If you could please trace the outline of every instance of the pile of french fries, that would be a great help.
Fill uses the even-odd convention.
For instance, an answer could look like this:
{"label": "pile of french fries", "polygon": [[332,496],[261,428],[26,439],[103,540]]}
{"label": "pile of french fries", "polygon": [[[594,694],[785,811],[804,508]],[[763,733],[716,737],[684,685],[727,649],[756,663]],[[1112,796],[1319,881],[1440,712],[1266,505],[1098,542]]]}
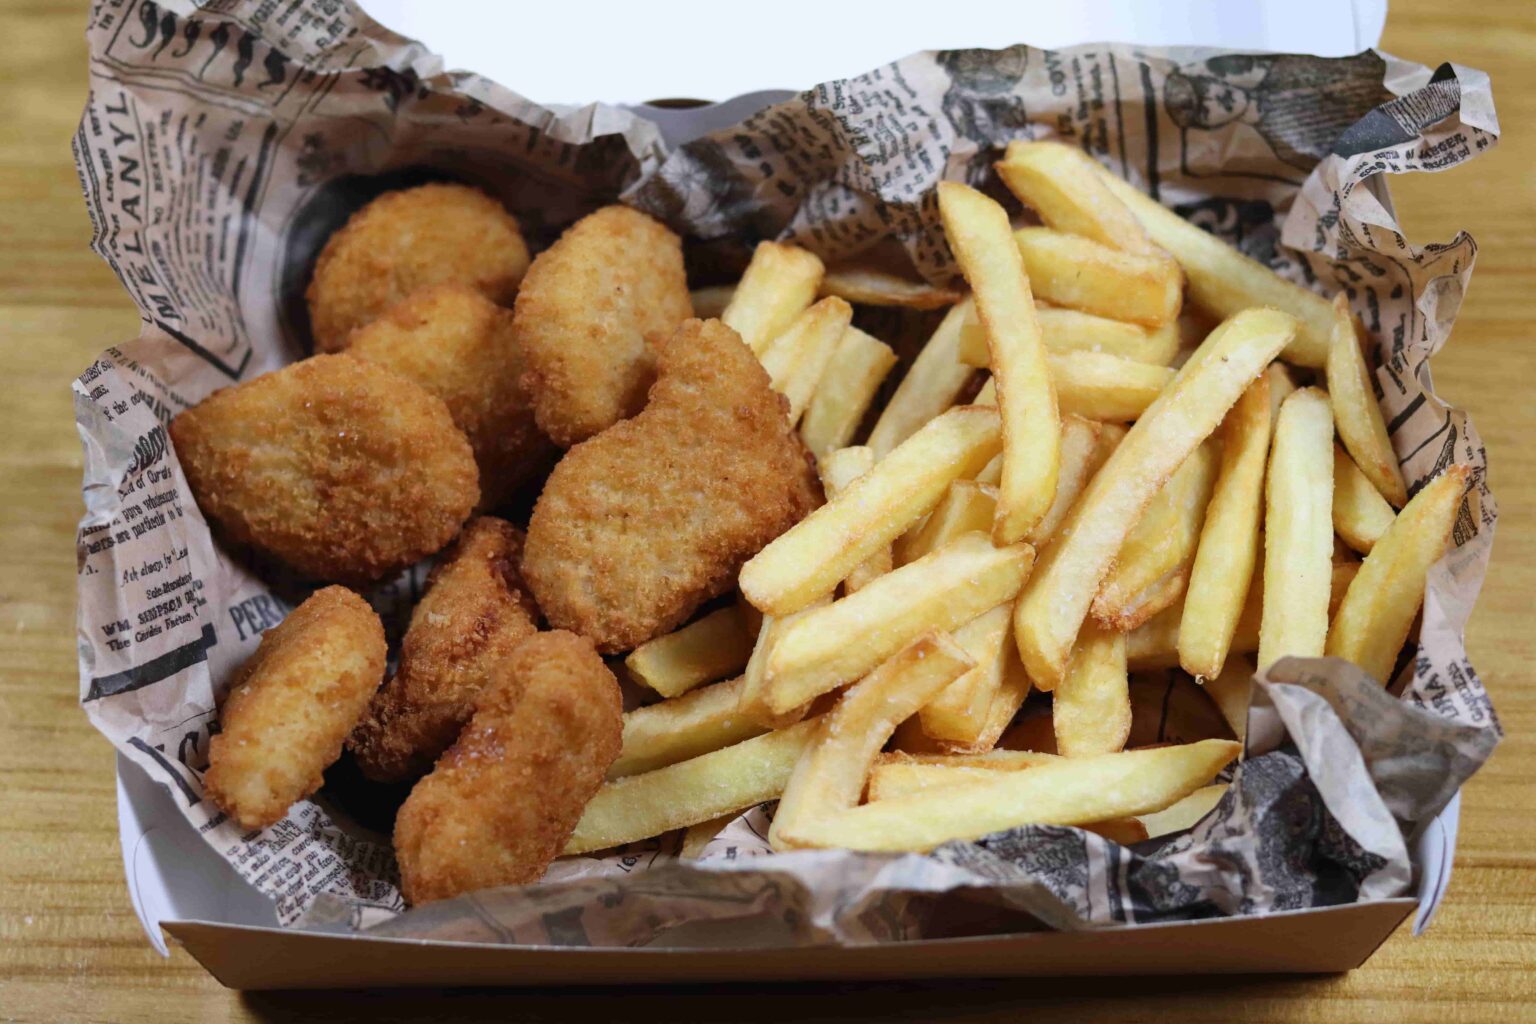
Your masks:
{"label": "pile of french fries", "polygon": [[[1080,826],[1128,843],[1190,827],[1221,798],[1217,775],[1240,754],[1253,669],[1287,656],[1339,656],[1388,682],[1416,619],[1430,566],[1442,555],[1469,480],[1466,466],[1451,466],[1409,498],[1374,392],[1359,332],[1342,297],[1333,302],[1284,280],[1106,172],[1081,151],[1055,142],[1014,142],[996,168],[1003,182],[1044,226],[1016,227],[1000,204],[959,182],[939,185],[941,222],[970,292],[951,292],[865,270],[826,270],[814,255],[786,244],[763,243],[737,286],[696,295],[698,311],[730,323],[759,356],[820,466],[828,501],[743,566],[738,601],[631,653],[629,674],[664,699],[626,715],[622,755],[578,826],[567,853],[599,850],[685,828],[684,855],[696,853],[737,813],[777,798],[771,846],[917,852],[1028,823]],[[851,326],[852,302],[949,310],[861,445],[850,444],[896,358],[884,343]],[[1129,748],[1142,707],[1166,716],[1166,695],[1141,700],[1140,673],[1181,669],[1216,711]],[[1019,715],[1031,690],[1049,692],[1048,714]]]}

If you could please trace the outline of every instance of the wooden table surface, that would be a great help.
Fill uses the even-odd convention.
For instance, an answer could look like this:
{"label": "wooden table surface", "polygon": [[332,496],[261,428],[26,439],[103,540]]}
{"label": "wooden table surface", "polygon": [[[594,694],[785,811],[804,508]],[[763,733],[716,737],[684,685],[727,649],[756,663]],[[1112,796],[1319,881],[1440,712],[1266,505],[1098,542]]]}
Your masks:
{"label": "wooden table surface", "polygon": [[1433,363],[1440,393],[1471,410],[1491,452],[1492,479],[1502,510],[1491,573],[1471,625],[1470,645],[1509,735],[1491,762],[1466,790],[1454,880],[1434,928],[1417,940],[1402,929],[1363,969],[1338,977],[962,983],[946,985],[784,987],[747,993],[696,989],[411,995],[399,993],[240,994],[224,990],[181,950],[162,960],[146,942],[124,889],[114,796],[112,751],[78,709],[73,625],[73,534],[80,512],[80,453],[72,421],[69,382],[103,347],[136,334],[137,316],[112,274],[87,248],[89,229],[68,149],[85,91],[84,4],[9,0],[0,45],[0,451],[0,805],[0,1021],[372,1020],[634,1018],[996,1018],[1168,1021],[1530,1020],[1536,939],[1536,698],[1533,690],[1536,480],[1536,343],[1536,250],[1536,6],[1526,0],[1449,4],[1442,0],[1393,0],[1383,48],[1430,65],[1447,59],[1491,72],[1505,139],[1495,151],[1454,172],[1392,183],[1411,237],[1420,243],[1445,240],[1464,227],[1481,243],[1475,280],[1448,349]]}

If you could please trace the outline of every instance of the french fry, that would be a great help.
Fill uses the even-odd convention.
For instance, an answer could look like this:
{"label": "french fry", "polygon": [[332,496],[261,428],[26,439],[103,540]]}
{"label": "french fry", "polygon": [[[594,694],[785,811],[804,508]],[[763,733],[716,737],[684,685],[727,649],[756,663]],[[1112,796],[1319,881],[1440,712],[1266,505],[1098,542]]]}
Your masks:
{"label": "french fry", "polygon": [[856,566],[892,542],[938,503],[951,481],[975,475],[1001,448],[1001,429],[996,410],[968,406],[949,410],[932,420],[883,458],[871,471],[767,545],[741,568],[739,586],[752,605],[767,614],[781,616],[799,610],[834,589]]}
{"label": "french fry", "polygon": [[[867,446],[856,446],[834,450],[819,460],[819,470],[824,489],[828,498],[832,498],[843,491],[857,478],[870,470],[874,464],[873,452]],[[843,582],[845,593],[856,592],[869,582],[890,571],[893,566],[892,546],[887,545],[854,568]]]}
{"label": "french fry", "polygon": [[871,431],[867,444],[875,453],[878,462],[921,428],[953,405],[974,374],[974,369],[959,362],[958,353],[962,326],[974,306],[973,300],[968,297],[950,309],[917,357],[885,407]]}
{"label": "french fry", "polygon": [[1020,247],[1011,241],[1007,214],[998,203],[958,181],[938,184],[939,206],[946,236],[974,296],[977,314],[986,331],[1003,435],[1003,460],[993,537],[997,544],[1010,544],[1022,539],[1047,511],[1054,495],[1059,468],[1060,420],[1052,377],[1046,366],[1045,352]]}
{"label": "french fry", "polygon": [[1272,429],[1269,377],[1266,373],[1252,383],[1226,417],[1221,429],[1222,445],[1220,471],[1210,499],[1191,570],[1179,631],[1179,661],[1184,670],[1197,677],[1213,678],[1221,673],[1257,562],[1261,534],[1265,475]]}
{"label": "french fry", "polygon": [[[1103,466],[1114,446],[1103,442],[1102,435],[1112,431],[1105,425],[1068,413],[1062,420],[1061,468],[1053,502],[1047,512],[1026,537],[1026,541],[1038,548],[1051,540],[1072,506],[1093,475]],[[1114,431],[1123,437],[1123,430],[1115,427]]]}
{"label": "french fry", "polygon": [[1390,505],[1400,508],[1408,499],[1406,485],[1388,434],[1383,414],[1375,396],[1370,376],[1345,296],[1341,294],[1334,299],[1333,319],[1326,373],[1336,428],[1345,448],[1363,473]]}
{"label": "french fry", "polygon": [[[1138,418],[1174,377],[1175,371],[1166,367],[1140,363],[1103,353],[1083,352],[1049,353],[1046,358],[1056,387],[1059,407],[1063,416],[1072,415],[1099,421],[1126,421]],[[996,405],[996,395],[994,382],[989,379],[972,402],[978,405]]]}
{"label": "french fry", "polygon": [[1010,602],[1004,602],[953,631],[954,641],[974,663],[973,667],[938,693],[921,708],[918,716],[922,730],[931,738],[968,744],[975,743],[985,728],[994,698],[1001,687],[1007,671],[1009,631],[1012,607]]}
{"label": "french fry", "polygon": [[1391,526],[1366,557],[1333,618],[1326,646],[1327,654],[1353,662],[1377,680],[1389,684],[1391,672],[1423,599],[1428,572],[1445,552],[1472,471],[1466,465],[1451,465],[1410,499]]}
{"label": "french fry", "polygon": [[897,357],[890,347],[858,328],[848,327],[838,343],[830,364],[825,370],[805,411],[800,428],[801,437],[813,455],[819,456],[828,451],[847,446],[855,434],[884,379],[897,362]]}
{"label": "french fry", "polygon": [[1332,566],[1330,585],[1329,619],[1331,623],[1350,585],[1358,574],[1363,563],[1358,562],[1336,563]]}
{"label": "french fry", "polygon": [[1244,311],[1218,327],[1130,431],[1078,499],[1061,528],[1057,542],[1048,546],[1040,568],[1022,594],[1015,611],[1015,636],[1026,669],[1037,687],[1052,690],[1064,673],[1073,642],[1092,601],[1137,517],[1178,467],[1212,433],[1241,394],[1291,337],[1296,321],[1286,314],[1261,309]]}
{"label": "french fry", "polygon": [[673,632],[644,643],[626,656],[624,663],[632,678],[665,697],[677,697],[702,684],[722,679],[742,671],[750,655],[754,640],[744,610],[737,604],[713,612]]}
{"label": "french fry", "polygon": [[1053,718],[1057,751],[1064,757],[1079,757],[1107,753],[1123,749],[1131,727],[1131,709],[1129,701],[1125,635],[1088,622],[1079,635],[1077,647],[1067,673],[1054,693]]}
{"label": "french fry", "polygon": [[910,529],[895,543],[896,564],[905,565],[944,546],[964,533],[975,531],[989,532],[995,517],[996,491],[993,487],[967,480],[957,480],[951,483],[943,498],[926,519]]}
{"label": "french fry", "polygon": [[1238,741],[1245,743],[1249,705],[1251,700],[1254,667],[1247,655],[1229,658],[1219,674],[1204,679],[1204,688],[1214,701]]}
{"label": "french fry", "polygon": [[656,770],[604,783],[588,804],[563,852],[568,855],[611,848],[741,811],[780,796],[803,749],[812,741],[821,722],[813,719]]}
{"label": "french fry", "polygon": [[[1177,333],[1168,324],[1151,331],[1136,324],[1113,320],[1076,310],[1043,305],[1036,303],[1036,315],[1047,351],[1053,353],[1083,351],[1108,354],[1139,362],[1162,366],[1167,364],[1178,347]],[[958,356],[962,362],[980,368],[990,367],[986,330],[973,315],[963,326]]]}
{"label": "french fry", "polygon": [[1138,819],[1146,831],[1146,838],[1156,838],[1192,828],[1215,808],[1228,789],[1227,783],[1219,783],[1199,788],[1162,810],[1140,815]]}
{"label": "french fry", "polygon": [[944,633],[930,632],[905,647],[850,688],[826,717],[814,740],[803,752],[785,788],[769,832],[769,844],[777,851],[800,846],[799,831],[805,825],[857,804],[874,760],[898,724],[972,667],[972,660]]}
{"label": "french fry", "polygon": [[731,284],[705,287],[693,290],[690,294],[694,316],[700,319],[717,319],[721,317],[735,293],[737,285]]}
{"label": "french fry", "polygon": [[814,301],[825,269],[819,258],[796,246],[775,242],[762,242],[757,245],[752,258],[729,303],[720,315],[722,322],[736,330],[754,353],[761,356],[771,342],[786,330]]}
{"label": "french fry", "polygon": [[986,536],[972,533],[960,537],[947,546],[878,579],[857,592],[786,624],[769,651],[765,700],[772,711],[783,712],[860,677],[929,630],[950,631],[1013,597],[1029,574],[1034,558],[1033,549],[1024,544],[995,549]]}
{"label": "french fry", "polygon": [[1112,319],[1154,327],[1177,319],[1182,299],[1182,280],[1177,264],[1163,255],[1134,254],[1113,249],[1092,240],[1046,228],[1026,227],[1013,233],[1035,295],[1055,306],[1071,308]]}
{"label": "french fry", "polygon": [[993,768],[1001,770],[1029,768],[1056,759],[1057,755],[1023,750],[995,749],[983,753],[967,754],[914,754],[899,752],[886,752],[877,756],[873,772],[892,765],[936,765],[940,766]]}
{"label": "french fry", "polygon": [[855,304],[927,310],[936,309],[952,305],[961,300],[962,294],[954,289],[938,287],[871,268],[854,266],[834,266],[826,270],[821,283],[820,294],[824,296],[836,296]]}
{"label": "french fry", "polygon": [[1285,400],[1276,423],[1266,485],[1265,546],[1263,601],[1258,664],[1261,669],[1286,656],[1322,656],[1328,630],[1327,609],[1332,560],[1333,420],[1327,394],[1315,388],[1303,388]]}
{"label": "french fry", "polygon": [[819,301],[800,314],[785,331],[768,343],[760,355],[773,387],[785,396],[789,404],[788,416],[791,426],[798,424],[843,335],[850,325],[852,310],[848,303],[836,297],[830,297]]}
{"label": "french fry", "polygon": [[871,851],[924,852],[953,839],[973,839],[1025,824],[1081,825],[1153,812],[1165,808],[1207,783],[1240,752],[1240,745],[1230,741],[1206,740],[1197,743],[1060,760],[987,780],[944,787],[855,807],[820,820],[805,822],[796,836],[808,845]]}
{"label": "french fry", "polygon": [[1179,320],[1173,320],[1147,332],[1147,347],[1142,361],[1163,366],[1174,366],[1183,342]]}
{"label": "french fry", "polygon": [[1353,458],[1337,443],[1334,447],[1334,486],[1332,510],[1333,530],[1347,546],[1363,555],[1369,554],[1374,545],[1391,525],[1396,514],[1387,500],[1361,470]]}
{"label": "french fry", "polygon": [[768,730],[738,711],[744,679],[738,678],[697,689],[681,696],[637,708],[624,714],[621,752],[608,771],[609,780],[638,774],[701,755],[761,734]]}
{"label": "french fry", "polygon": [[762,616],[756,641],[743,674],[743,682],[738,706],[740,713],[768,728],[783,728],[801,720],[809,714],[812,705],[809,701],[783,712],[775,712],[768,706],[767,673],[768,657],[787,624],[831,603],[830,594],[813,601],[807,608],[780,618],[766,615]]}
{"label": "french fry", "polygon": [[1329,300],[1287,280],[1161,204],[1142,191],[1100,167],[1100,174],[1109,188],[1135,215],[1153,242],[1172,255],[1183,268],[1190,300],[1215,319],[1225,319],[1247,308],[1267,306],[1289,313],[1300,323],[1283,356],[1289,362],[1311,368],[1322,368],[1326,364],[1333,319]]}
{"label": "french fry", "polygon": [[733,821],[739,816],[739,812],[730,812],[686,828],[678,858],[685,860],[696,860],[702,855],[706,847]]}
{"label": "french fry", "polygon": [[1151,255],[1161,254],[1130,210],[1104,184],[1095,161],[1080,149],[1059,142],[1015,140],[1008,145],[1003,160],[994,166],[1006,187],[1025,204],[1035,210],[1045,224],[1054,229],[1087,238],[1121,251]]}
{"label": "french fry", "polygon": [[1126,537],[1091,606],[1091,615],[1103,626],[1123,632],[1133,629],[1179,600],[1199,541],[1216,474],[1218,459],[1215,444],[1206,441],[1191,454],[1146,507]]}
{"label": "french fry", "polygon": [[1271,412],[1272,434],[1274,421],[1278,418],[1280,408],[1283,403],[1297,388],[1294,375],[1288,366],[1280,362],[1274,362],[1266,369],[1265,376],[1269,381],[1269,392]]}
{"label": "french fry", "polygon": [[981,470],[974,477],[975,482],[995,488],[1001,482],[1002,457],[999,453]]}

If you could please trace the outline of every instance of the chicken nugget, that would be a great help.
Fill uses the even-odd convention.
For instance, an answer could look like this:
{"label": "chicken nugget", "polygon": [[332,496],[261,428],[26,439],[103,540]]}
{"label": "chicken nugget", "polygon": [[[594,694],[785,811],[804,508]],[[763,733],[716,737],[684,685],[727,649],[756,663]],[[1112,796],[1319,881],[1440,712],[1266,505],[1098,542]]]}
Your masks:
{"label": "chicken nugget", "polygon": [[655,360],[648,342],[663,341],[692,312],[679,237],[650,217],[624,206],[608,206],[578,221],[532,263],[514,306],[514,331],[528,365],[525,381],[539,427],[561,447],[571,446],[640,411],[655,376]]}
{"label": "chicken nugget", "polygon": [[787,423],[787,401],[772,389],[766,372],[735,331],[717,321],[688,320],[659,348],[659,376],[643,412],[567,452],[549,478],[533,512],[525,546],[523,574],[549,624],[589,637],[604,654],[628,650],[684,622],[703,602],[731,588],[742,563],[814,508],[822,496],[807,451]]}
{"label": "chicken nugget", "polygon": [[316,356],[216,393],[171,421],[170,436],[199,508],[235,542],[254,545],[312,579],[357,584],[375,581],[438,551],[452,539],[480,496],[472,449],[441,400],[409,380],[382,367],[343,355]]}
{"label": "chicken nugget", "polygon": [[380,782],[394,782],[423,775],[458,735],[473,712],[473,701],[514,647],[536,632],[537,607],[523,586],[518,570],[524,538],[520,530],[501,519],[483,517],[473,520],[429,577],[425,594],[415,608],[402,643],[397,673],[374,697],[348,743],[364,775]]}
{"label": "chicken nugget", "polygon": [[557,450],[539,431],[521,381],[525,363],[512,335],[512,314],[467,284],[451,283],[418,290],[351,335],[346,354],[386,367],[412,380],[442,399],[474,450],[480,478],[482,510],[497,507],[532,477],[549,468]]}
{"label": "chicken nugget", "polygon": [[333,352],[345,349],[349,334],[419,288],[457,281],[474,287],[495,303],[510,304],[529,265],[529,252],[516,220],[500,203],[476,188],[458,184],[437,183],[385,193],[358,210],[327,242],[319,256],[306,294],[316,351]]}
{"label": "chicken nugget", "polygon": [[276,626],[265,632],[255,653],[240,667],[220,712],[220,731],[212,737],[204,786],[208,797],[245,829],[261,829],[281,820],[293,803],[314,793],[321,786],[323,771],[339,758],[343,743],[381,681],[388,651],[381,621],[366,601],[350,590],[333,585],[315,592]]}
{"label": "chicken nugget", "polygon": [[429,775],[417,783],[396,817],[394,840],[405,900],[413,905],[484,888],[536,881],[565,846],[587,804],[602,783],[622,744],[622,700],[618,683],[588,641],[567,632],[549,632],[524,640],[503,663],[497,678],[480,693],[471,722]]}

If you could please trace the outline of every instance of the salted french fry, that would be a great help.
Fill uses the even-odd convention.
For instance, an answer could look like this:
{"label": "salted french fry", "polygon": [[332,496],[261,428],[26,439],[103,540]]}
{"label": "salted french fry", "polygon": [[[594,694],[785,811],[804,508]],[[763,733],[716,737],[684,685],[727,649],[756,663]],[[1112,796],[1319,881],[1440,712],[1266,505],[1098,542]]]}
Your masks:
{"label": "salted french fry", "polygon": [[[877,760],[869,775],[867,798],[871,802],[910,796],[930,789],[980,781],[990,781],[1011,771],[1028,770],[1060,759],[1055,754],[1027,754],[1033,761],[1000,763],[994,765],[970,763],[988,755],[918,755],[928,760],[903,760],[899,761]],[[992,753],[1019,753],[1011,751],[995,751]],[[905,758],[913,755],[898,755]]]}
{"label": "salted french fry", "polygon": [[1046,228],[1030,227],[1018,229],[1014,236],[1035,295],[1051,304],[1154,328],[1177,318],[1182,300],[1182,280],[1177,263],[1163,255],[1135,254],[1113,249],[1092,240]]}
{"label": "salted french fry", "polygon": [[1322,656],[1328,630],[1327,608],[1332,565],[1333,419],[1327,394],[1315,388],[1303,388],[1286,398],[1276,422],[1266,486],[1263,604],[1258,664],[1262,668],[1285,656]]}
{"label": "salted french fry", "polygon": [[1103,421],[1127,421],[1137,419],[1173,379],[1175,372],[1167,367],[1138,362],[1106,353],[1084,352],[1050,353],[1048,363],[1056,389],[1061,412]]}
{"label": "salted french fry", "polygon": [[1208,815],[1218,805],[1228,788],[1227,784],[1219,783],[1199,788],[1162,810],[1140,815],[1137,818],[1146,831],[1146,838],[1156,838],[1192,828]]}
{"label": "salted french fry", "polygon": [[[1178,347],[1177,331],[1168,324],[1151,331],[1136,324],[1106,318],[1076,310],[1043,305],[1036,303],[1036,315],[1047,351],[1054,353],[1082,351],[1108,354],[1139,362],[1162,366],[1167,364]],[[986,330],[977,318],[968,318],[962,329],[959,357],[962,362],[980,368],[990,367]]]}
{"label": "salted french fry", "polygon": [[686,828],[679,855],[682,860],[696,860],[702,855],[706,847],[733,821],[739,816],[739,812],[730,812]]}
{"label": "salted french fry", "polygon": [[659,769],[606,782],[588,804],[563,852],[568,855],[610,848],[741,811],[780,796],[803,749],[812,741],[821,723],[816,718]]}
{"label": "salted french fry", "polygon": [[[866,446],[853,446],[830,452],[819,460],[818,466],[825,493],[829,499],[844,491],[852,482],[870,470],[874,464],[874,453]],[[869,582],[890,571],[893,566],[892,546],[887,545],[854,568],[843,582],[845,593],[856,592]]]}
{"label": "salted french fry", "polygon": [[1219,674],[1204,679],[1204,688],[1215,702],[1226,722],[1239,742],[1246,742],[1247,717],[1251,698],[1254,667],[1250,658],[1246,656],[1230,657]]}
{"label": "salted french fry", "polygon": [[1183,342],[1179,320],[1174,320],[1148,331],[1147,344],[1142,361],[1163,366],[1174,366]]}
{"label": "salted french fry", "polygon": [[819,456],[828,451],[847,446],[854,436],[883,380],[897,362],[897,357],[890,347],[858,328],[848,327],[838,343],[831,361],[817,385],[800,425],[800,435],[812,454]]}
{"label": "salted french fry", "polygon": [[874,772],[891,765],[936,765],[940,766],[993,768],[1001,770],[1030,768],[1055,759],[1058,755],[1023,750],[995,749],[980,753],[914,754],[894,751],[882,753],[876,757]]}
{"label": "salted french fry", "polygon": [[1046,512],[1054,495],[1059,468],[1060,418],[1053,386],[1020,247],[1011,240],[1007,213],[999,204],[969,186],[956,182],[939,182],[939,206],[947,240],[974,295],[977,314],[986,331],[1003,432],[1003,460],[993,535],[997,544],[1010,544],[1021,540]]}
{"label": "salted french fry", "polygon": [[1214,318],[1225,319],[1247,308],[1266,306],[1287,312],[1301,323],[1285,351],[1284,359],[1297,365],[1319,369],[1326,364],[1333,319],[1329,300],[1287,280],[1161,204],[1143,191],[1100,168],[1101,176],[1111,191],[1133,212],[1153,242],[1172,255],[1183,269],[1191,301]]}
{"label": "salted french fry", "polygon": [[796,318],[787,329],[768,343],[759,355],[773,387],[785,396],[789,404],[788,416],[791,426],[797,425],[851,320],[852,308],[842,299],[831,296],[812,305]]}
{"label": "salted french fry", "polygon": [[1408,501],[1391,526],[1366,557],[1333,618],[1326,645],[1326,654],[1349,660],[1383,683],[1389,683],[1393,666],[1423,600],[1428,571],[1445,552],[1472,472],[1469,467],[1458,464],[1449,466]]}
{"label": "salted french fry", "polygon": [[959,362],[958,351],[962,326],[975,303],[969,296],[950,309],[916,358],[877,420],[866,443],[875,453],[878,462],[925,425],[952,406],[973,376],[974,369]]}
{"label": "salted french fry", "polygon": [[1380,406],[1377,401],[1346,298],[1341,292],[1333,302],[1333,320],[1327,364],[1327,383],[1337,430],[1345,448],[1363,473],[1390,505],[1400,508],[1408,499],[1407,490]]}
{"label": "salted french fry", "polygon": [[644,643],[625,658],[625,665],[632,678],[665,697],[677,697],[702,684],[722,679],[742,671],[747,663],[753,644],[753,635],[749,629],[744,610],[737,604],[713,612],[673,632]]}
{"label": "salted french fry", "polygon": [[1196,551],[1215,480],[1219,459],[1215,444],[1207,442],[1196,448],[1147,506],[1125,538],[1111,571],[1106,575],[1091,606],[1091,615],[1104,627],[1124,632],[1135,628],[1174,603],[1181,597]]}
{"label": "salted french fry", "polygon": [[954,289],[938,287],[871,268],[854,266],[834,266],[826,270],[821,283],[820,294],[824,296],[837,296],[849,302],[866,305],[928,310],[950,306],[961,300],[962,294]]}
{"label": "salted french fry", "polygon": [[1269,375],[1261,376],[1251,384],[1227,416],[1221,429],[1222,447],[1220,469],[1207,509],[1190,575],[1179,632],[1179,660],[1184,670],[1197,677],[1214,677],[1221,673],[1257,563],[1262,524],[1265,474],[1272,430]]}
{"label": "salted french fry", "polygon": [[[1026,537],[1026,541],[1038,548],[1051,540],[1072,506],[1093,475],[1100,469],[1113,449],[1113,444],[1102,443],[1101,437],[1109,428],[1094,421],[1068,414],[1062,420],[1061,468],[1053,502],[1047,512]],[[1122,437],[1124,430],[1116,429]]]}
{"label": "salted french fry", "polygon": [[738,578],[741,591],[756,608],[770,615],[786,615],[829,593],[858,565],[896,539],[936,505],[953,480],[974,476],[1001,448],[1001,430],[997,410],[968,406],[955,408],[936,417],[882,459],[873,468],[842,492],[775,539],[744,565]]}
{"label": "salted french fry", "polygon": [[623,716],[623,737],[620,755],[609,769],[608,778],[613,779],[645,772],[701,755],[761,734],[768,729],[740,712],[739,705],[743,684],[742,676],[732,680],[696,689],[684,695],[634,709]]}
{"label": "salted french fry", "polygon": [[1334,488],[1332,510],[1333,530],[1348,547],[1362,554],[1368,554],[1374,545],[1391,525],[1396,513],[1374,484],[1366,476],[1352,457],[1337,443],[1334,447]]}
{"label": "salted french fry", "polygon": [[1095,623],[1087,623],[1079,635],[1077,646],[1067,673],[1054,692],[1053,719],[1057,751],[1065,757],[1091,756],[1123,749],[1130,730],[1131,718],[1124,632],[1106,630]]}
{"label": "salted french fry", "polygon": [[898,725],[974,664],[947,634],[931,632],[919,638],[880,665],[847,691],[826,717],[814,741],[803,752],[785,788],[769,832],[770,845],[777,851],[801,846],[798,833],[803,826],[857,804],[875,758]]}
{"label": "salted french fry", "polygon": [[826,595],[815,600],[806,608],[784,617],[762,616],[756,641],[743,674],[743,682],[738,705],[740,713],[768,728],[783,728],[805,718],[811,710],[811,701],[780,712],[775,712],[768,706],[767,671],[769,654],[789,623],[831,603],[831,595]]}
{"label": "salted french fry", "polygon": [[944,497],[925,520],[916,525],[900,538],[894,546],[897,565],[905,565],[944,546],[963,534],[974,531],[989,532],[995,517],[996,491],[994,487],[967,480],[957,480],[951,483]]}
{"label": "salted french fry", "polygon": [[1015,634],[1022,659],[1036,687],[1052,690],[1064,673],[1073,642],[1092,601],[1136,519],[1179,466],[1212,433],[1249,384],[1277,354],[1295,330],[1295,319],[1285,314],[1259,309],[1244,311],[1218,327],[1130,431],[1078,499],[1061,528],[1058,540],[1046,548],[1040,572],[1035,574],[1016,605]]}
{"label": "salted french fry", "polygon": [[947,546],[875,580],[865,588],[786,624],[769,651],[765,700],[772,711],[781,713],[860,677],[929,630],[950,631],[1016,595],[1034,563],[1033,549],[1024,544],[996,549],[985,535],[972,533],[961,536]]}
{"label": "salted french fry", "polygon": [[1230,741],[1206,740],[1191,744],[1062,759],[1023,771],[1009,772],[992,779],[944,787],[855,807],[801,826],[796,836],[808,845],[871,851],[924,852],[951,840],[972,839],[1025,824],[1079,825],[1159,811],[1204,785],[1240,752],[1240,745]]}
{"label": "salted french fry", "polygon": [[760,357],[771,342],[786,330],[814,301],[825,269],[819,258],[799,247],[777,242],[762,242],[757,245],[752,258],[729,303],[720,315],[720,319],[739,333],[746,344]]}
{"label": "salted french fry", "polygon": [[975,743],[985,729],[992,703],[1004,680],[1010,655],[1007,650],[1012,607],[1010,602],[1005,602],[952,631],[954,641],[974,663],[973,667],[938,693],[921,708],[918,718],[923,731],[932,738],[968,744]]}
{"label": "salted french fry", "polygon": [[705,287],[693,290],[690,294],[694,316],[700,319],[717,319],[721,317],[735,293],[737,285],[731,284]]}
{"label": "salted french fry", "polygon": [[1001,482],[1002,457],[999,453],[981,470],[974,477],[975,482],[995,488]]}
{"label": "salted french fry", "polygon": [[1015,140],[1008,145],[1003,160],[994,166],[1006,187],[1025,204],[1035,210],[1045,224],[1059,231],[1086,237],[1111,248],[1148,255],[1161,254],[1130,210],[1104,184],[1095,161],[1080,149],[1059,142]]}
{"label": "salted french fry", "polygon": [[1265,376],[1269,382],[1269,392],[1271,413],[1272,433],[1274,421],[1278,418],[1279,411],[1284,402],[1298,387],[1291,369],[1282,362],[1274,362],[1266,369]]}

